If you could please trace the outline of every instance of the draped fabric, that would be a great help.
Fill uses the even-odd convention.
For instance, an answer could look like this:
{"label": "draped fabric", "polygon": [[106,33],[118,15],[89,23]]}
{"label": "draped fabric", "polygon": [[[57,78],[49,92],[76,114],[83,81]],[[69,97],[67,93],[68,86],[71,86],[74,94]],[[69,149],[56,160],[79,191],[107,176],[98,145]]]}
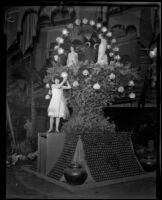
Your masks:
{"label": "draped fabric", "polygon": [[151,9],[150,7],[146,7],[142,9],[141,12],[140,27],[140,34],[141,42],[144,46],[148,48],[151,40],[152,40],[152,36],[153,30],[152,32],[151,16]]}
{"label": "draped fabric", "polygon": [[[14,42],[15,41],[17,40],[17,28],[18,14],[16,13],[12,15],[15,19],[15,21],[13,22],[9,22],[6,18],[4,26],[4,33],[6,34],[7,38],[7,49],[9,49],[9,48]],[[10,16],[4,16],[7,18]]]}
{"label": "draped fabric", "polygon": [[38,12],[40,8],[40,6],[23,6],[19,8],[18,19],[17,28],[17,32],[21,32],[22,30],[22,22],[24,14],[28,11],[31,10],[34,12]]}
{"label": "draped fabric", "polygon": [[22,30],[22,20],[24,15],[26,11],[26,7],[21,7],[19,10],[18,20],[17,27],[17,32],[21,32]]}
{"label": "draped fabric", "polygon": [[37,44],[35,51],[35,66],[38,71],[40,70],[45,63],[46,61],[46,56],[48,51],[47,46],[47,35],[48,33],[44,31],[45,32],[40,32],[40,42],[38,43]]}
{"label": "draped fabric", "polygon": [[[7,50],[17,39],[17,33],[19,32],[23,32],[23,35],[25,32],[25,35],[29,35],[26,30],[28,29],[30,33],[31,32],[32,33],[33,32],[29,30],[34,28],[31,27],[35,26],[35,22],[37,22],[36,16],[32,17],[34,16],[27,17],[29,18],[33,18],[35,20],[31,20],[27,19],[25,23],[22,30],[22,22],[24,15],[28,10],[32,10],[38,12],[40,6],[21,6],[16,9],[18,10],[13,13],[6,13],[5,18],[4,31],[7,37]],[[15,21],[11,22],[7,19],[11,17],[14,17],[15,19]],[[30,28],[24,27],[26,26],[25,24],[29,24],[30,23],[32,24],[27,26],[31,26]],[[20,39],[23,41],[26,37],[27,36],[24,36]],[[24,44],[21,44],[23,49],[25,49]],[[29,21],[33,21],[32,23]],[[34,31],[33,33],[35,34]]]}
{"label": "draped fabric", "polygon": [[23,54],[24,54],[27,49],[31,46],[33,41],[33,37],[36,36],[37,25],[38,17],[37,13],[28,13],[26,17],[23,24],[23,34],[21,35],[20,42],[20,48]]}

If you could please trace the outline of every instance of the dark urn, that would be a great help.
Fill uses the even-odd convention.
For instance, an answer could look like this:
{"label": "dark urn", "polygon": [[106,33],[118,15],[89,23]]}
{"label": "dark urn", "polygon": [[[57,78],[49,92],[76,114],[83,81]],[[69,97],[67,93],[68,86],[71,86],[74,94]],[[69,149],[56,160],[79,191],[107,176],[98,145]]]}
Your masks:
{"label": "dark urn", "polygon": [[148,157],[140,159],[140,161],[142,165],[144,170],[148,172],[155,171],[156,169],[156,158],[152,157],[153,156],[148,156]]}
{"label": "dark urn", "polygon": [[77,163],[71,163],[69,167],[65,169],[64,174],[64,176],[68,184],[73,185],[80,185],[84,183],[87,177],[88,176],[86,171],[81,164]]}

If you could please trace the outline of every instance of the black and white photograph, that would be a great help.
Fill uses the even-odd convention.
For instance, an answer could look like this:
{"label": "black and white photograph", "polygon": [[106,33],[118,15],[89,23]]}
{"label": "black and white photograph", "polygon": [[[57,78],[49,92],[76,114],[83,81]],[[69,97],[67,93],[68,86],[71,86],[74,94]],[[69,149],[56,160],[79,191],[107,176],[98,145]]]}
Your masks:
{"label": "black and white photograph", "polygon": [[2,51],[5,55],[4,68],[6,72],[6,122],[6,148],[5,152],[6,162],[5,168],[6,172],[6,199],[159,199],[160,191],[161,167],[161,76],[161,2],[144,2],[74,1],[50,1],[31,4],[14,4],[3,6],[3,39],[4,46]]}

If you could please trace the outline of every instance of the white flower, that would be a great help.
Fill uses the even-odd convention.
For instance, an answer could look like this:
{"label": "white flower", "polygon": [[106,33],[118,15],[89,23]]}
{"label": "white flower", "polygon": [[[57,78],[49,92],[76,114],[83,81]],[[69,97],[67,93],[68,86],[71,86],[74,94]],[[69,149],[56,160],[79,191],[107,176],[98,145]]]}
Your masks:
{"label": "white flower", "polygon": [[115,47],[114,46],[113,51],[119,51],[119,47]]}
{"label": "white flower", "polygon": [[84,70],[83,73],[84,76],[87,76],[89,74],[88,70]]}
{"label": "white flower", "polygon": [[113,80],[114,80],[116,76],[115,75],[114,73],[111,73],[109,76],[110,79]]}
{"label": "white flower", "polygon": [[58,37],[57,36],[56,41],[60,44],[64,43],[64,39],[60,37]]}
{"label": "white flower", "polygon": [[155,82],[152,82],[151,85],[152,88],[155,88],[156,84]]}
{"label": "white flower", "polygon": [[76,19],[75,22],[76,25],[80,25],[81,21],[80,19]]}
{"label": "white flower", "polygon": [[73,24],[71,22],[67,27],[67,28],[72,29],[73,28]]}
{"label": "white flower", "polygon": [[115,65],[116,67],[120,67],[121,66],[120,62],[116,62]]}
{"label": "white flower", "polygon": [[63,35],[68,35],[68,30],[67,29],[63,29],[62,32]]}
{"label": "white flower", "polygon": [[60,47],[57,45],[53,48],[56,50]]}
{"label": "white flower", "polygon": [[112,39],[111,41],[112,43],[116,43],[116,39]]}
{"label": "white flower", "polygon": [[151,51],[149,52],[150,58],[154,58],[157,54],[157,47],[156,47]]}
{"label": "white flower", "polygon": [[111,45],[107,45],[107,49],[110,49],[111,47]]}
{"label": "white flower", "polygon": [[58,43],[60,39],[60,37],[57,37],[56,40]]}
{"label": "white flower", "polygon": [[79,85],[78,81],[74,81],[73,83],[73,87],[78,87]]}
{"label": "white flower", "polygon": [[62,72],[61,75],[62,78],[67,78],[68,76],[67,72]]}
{"label": "white flower", "polygon": [[128,86],[134,86],[135,85],[133,80],[130,80],[128,84]]}
{"label": "white flower", "polygon": [[97,90],[100,89],[100,85],[97,83],[93,85],[93,88]]}
{"label": "white flower", "polygon": [[87,24],[88,23],[88,19],[85,18],[82,20],[83,24]]}
{"label": "white flower", "polygon": [[129,94],[129,98],[134,99],[136,97],[135,92],[134,94],[133,92]]}
{"label": "white flower", "polygon": [[50,99],[50,96],[47,94],[45,97],[46,100]]}
{"label": "white flower", "polygon": [[97,28],[101,28],[101,23],[97,23],[96,26]]}
{"label": "white flower", "polygon": [[92,26],[96,25],[95,24],[94,20],[90,20],[89,24]]}
{"label": "white flower", "polygon": [[110,52],[109,55],[111,57],[115,54],[112,52]]}
{"label": "white flower", "polygon": [[64,43],[64,39],[62,38],[60,38],[59,43],[62,44]]}
{"label": "white flower", "polygon": [[105,28],[104,26],[101,30],[102,32],[106,32],[107,30],[106,26]]}
{"label": "white flower", "polygon": [[114,65],[115,62],[114,61],[110,61],[110,65]]}
{"label": "white flower", "polygon": [[108,32],[106,35],[106,36],[111,37],[112,36],[112,32]]}
{"label": "white flower", "polygon": [[46,88],[50,88],[50,87],[49,83],[46,83]]}
{"label": "white flower", "polygon": [[120,55],[118,55],[116,56],[115,57],[116,60],[120,60]]}
{"label": "white flower", "polygon": [[59,58],[58,55],[54,55],[54,60],[57,61],[58,61]]}
{"label": "white flower", "polygon": [[124,88],[125,87],[121,86],[118,88],[118,92],[123,93],[124,92]]}
{"label": "white flower", "polygon": [[64,53],[64,49],[60,48],[58,50],[58,54],[63,54]]}

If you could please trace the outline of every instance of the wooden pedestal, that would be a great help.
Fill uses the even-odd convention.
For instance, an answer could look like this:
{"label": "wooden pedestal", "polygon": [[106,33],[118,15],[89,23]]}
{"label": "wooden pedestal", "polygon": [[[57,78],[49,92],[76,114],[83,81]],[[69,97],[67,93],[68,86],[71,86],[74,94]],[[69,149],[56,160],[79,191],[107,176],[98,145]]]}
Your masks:
{"label": "wooden pedestal", "polygon": [[55,164],[60,156],[61,153],[64,145],[65,135],[65,133],[38,133],[38,161],[37,166],[38,168],[38,172],[46,175],[52,168]]}

